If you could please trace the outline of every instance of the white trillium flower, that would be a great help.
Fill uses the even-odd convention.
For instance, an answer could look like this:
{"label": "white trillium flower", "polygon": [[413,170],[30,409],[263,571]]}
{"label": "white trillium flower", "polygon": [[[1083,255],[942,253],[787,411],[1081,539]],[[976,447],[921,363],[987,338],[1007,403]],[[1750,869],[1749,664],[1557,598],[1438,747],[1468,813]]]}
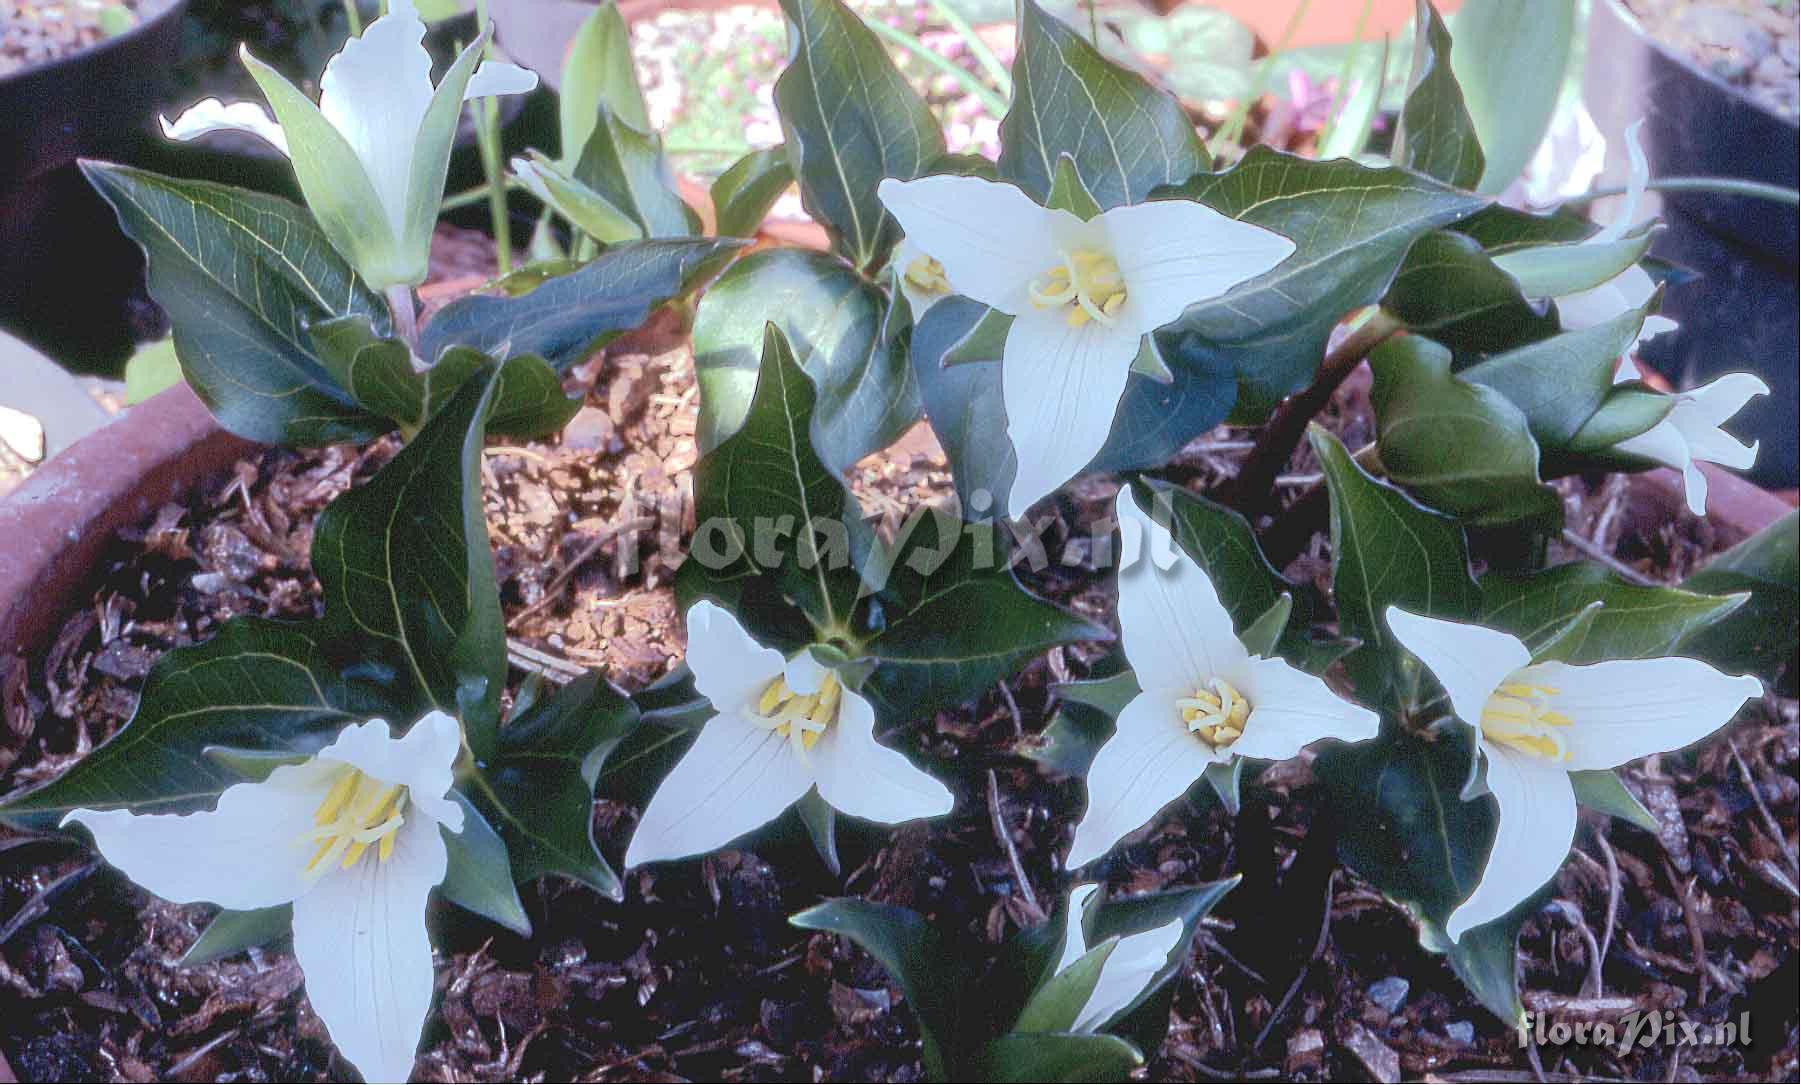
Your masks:
{"label": "white trillium flower", "polygon": [[343,1055],[371,1081],[405,1081],[412,1071],[419,1038],[434,995],[432,951],[425,924],[427,896],[447,875],[447,849],[441,830],[460,834],[465,815],[449,795],[462,736],[455,718],[433,711],[397,740],[381,719],[351,725],[317,755],[299,764],[277,767],[266,780],[227,787],[213,811],[186,815],[135,814],[122,810],[75,810],[63,820],[85,825],[105,859],[151,893],[175,903],[207,902],[237,911],[293,904],[293,946],[311,1004]]}
{"label": "white trillium flower", "polygon": [[1614,447],[1621,452],[1639,456],[1682,472],[1687,506],[1696,517],[1706,515],[1707,480],[1698,465],[1704,461],[1742,470],[1755,464],[1759,442],[1746,445],[1720,428],[1755,396],[1768,394],[1770,389],[1762,379],[1749,373],[1730,373],[1691,391],[1676,393],[1669,414],[1645,432],[1619,442]]}
{"label": "white trillium flower", "polygon": [[468,47],[435,89],[431,77],[432,59],[422,43],[426,30],[412,0],[391,0],[388,13],[370,23],[360,37],[351,37],[325,67],[317,107],[275,71],[243,50],[241,57],[269,99],[280,124],[254,103],[205,99],[162,127],[169,138],[186,141],[219,130],[243,131],[261,137],[290,157],[308,204],[331,241],[376,289],[423,282],[461,102],[478,98],[528,92],[537,86],[537,75],[513,64],[489,61],[474,67],[486,37]]}
{"label": "white trillium flower", "polygon": [[893,823],[948,814],[955,801],[948,789],[897,752],[875,742],[873,706],[804,650],[787,660],[777,650],[759,645],[726,609],[703,599],[687,610],[688,660],[697,688],[718,711],[651,798],[627,850],[627,868],[709,852],[769,821],[813,788],[835,809],[873,821]]}
{"label": "white trillium flower", "polygon": [[1729,676],[1700,661],[1679,657],[1610,661],[1578,666],[1552,661],[1533,663],[1527,646],[1509,634],[1480,626],[1419,616],[1390,606],[1385,615],[1390,630],[1439,680],[1457,717],[1476,729],[1488,787],[1498,806],[1497,834],[1477,887],[1447,920],[1446,931],[1454,942],[1466,931],[1504,916],[1552,878],[1568,854],[1577,824],[1577,804],[1569,772],[1609,769],[1638,758],[1687,746],[1726,724],[1762,687],[1754,676]]}
{"label": "white trillium flower", "polygon": [[1190,305],[1219,296],[1278,265],[1294,251],[1294,242],[1269,230],[1229,218],[1195,201],[1169,200],[1115,207],[1086,222],[1068,211],[1042,207],[1013,185],[962,176],[932,176],[910,181],[882,180],[878,193],[918,252],[936,260],[955,292],[1013,317],[1002,357],[1003,399],[1018,466],[1007,508],[1015,518],[1081,470],[1104,447],[1142,337],[1177,319]]}
{"label": "white trillium flower", "polygon": [[1098,752],[1087,776],[1088,804],[1064,866],[1072,871],[1101,856],[1183,794],[1211,765],[1229,763],[1235,756],[1284,761],[1319,739],[1361,741],[1377,736],[1378,715],[1339,697],[1320,679],[1278,659],[1255,657],[1244,647],[1206,572],[1184,553],[1164,572],[1151,561],[1131,561],[1134,534],[1142,533],[1154,549],[1172,546],[1168,531],[1142,512],[1127,488],[1121,490],[1117,506],[1126,555],[1120,576],[1118,609],[1122,646],[1142,691],[1119,714],[1116,733]]}
{"label": "white trillium flower", "polygon": [[1070,897],[1065,937],[1056,974],[1065,972],[1089,954],[1110,947],[1094,987],[1069,1030],[1074,1033],[1090,1033],[1104,1027],[1137,1000],[1165,965],[1180,941],[1185,925],[1178,919],[1151,930],[1124,936],[1113,936],[1093,946],[1087,945],[1082,926],[1083,913],[1100,886],[1090,883],[1073,889]]}

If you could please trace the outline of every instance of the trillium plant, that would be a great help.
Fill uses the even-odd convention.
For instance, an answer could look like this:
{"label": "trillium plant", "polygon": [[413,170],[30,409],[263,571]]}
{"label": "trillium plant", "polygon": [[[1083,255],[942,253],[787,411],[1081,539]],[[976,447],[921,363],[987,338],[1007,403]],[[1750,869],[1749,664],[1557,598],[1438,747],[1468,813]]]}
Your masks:
{"label": "trillium plant", "polygon": [[[997,158],[960,153],[879,35],[841,0],[782,0],[790,51],[773,96],[784,140],[727,168],[704,199],[680,185],[637,83],[623,15],[597,6],[554,73],[514,65],[486,25],[435,62],[412,0],[394,0],[318,72],[318,101],[244,51],[264,101],[202,101],[164,123],[174,141],[249,131],[287,154],[304,201],[94,161],[84,171],[143,249],[186,382],[228,430],[288,448],[394,441],[400,450],[318,515],[311,559],[323,606],[307,623],[236,616],[150,670],[132,721],[56,778],[0,797],[0,819],[83,838],[150,895],[220,909],[190,959],[226,956],[290,933],[308,999],[343,1058],[370,1081],[446,1072],[413,1059],[434,1028],[430,910],[524,934],[556,908],[602,925],[621,899],[656,900],[658,881],[701,878],[715,852],[764,849],[838,888],[791,919],[809,966],[865,951],[889,972],[918,1028],[922,1072],[939,1080],[1122,1080],[1159,1050],[1204,923],[1230,928],[1241,875],[1276,867],[1268,832],[1246,835],[1208,880],[1165,873],[1156,849],[1198,817],[1260,826],[1304,789],[1327,854],[1397,906],[1504,1029],[1524,1020],[1515,945],[1556,884],[1586,808],[1648,826],[1635,759],[1690,756],[1793,667],[1793,515],[1678,584],[1653,583],[1564,529],[1570,501],[1615,472],[1674,495],[1670,517],[1705,517],[1720,469],[1753,464],[1732,417],[1767,386],[1747,372],[1677,389],[1639,357],[1684,275],[1648,254],[1656,223],[1636,220],[1649,177],[1631,130],[1632,186],[1609,223],[1499,201],[1545,136],[1554,103],[1494,113],[1495,78],[1539,55],[1523,19],[1468,20],[1488,65],[1458,65],[1451,33],[1419,0],[1411,71],[1390,129],[1372,140],[1378,95],[1348,95],[1317,158],[1201,132],[1177,98],[1031,0],[1022,0]],[[486,443],[555,440],[607,363],[603,348],[658,315],[693,349],[698,451],[665,633],[686,655],[643,689],[509,638],[483,500]],[[559,147],[485,147],[492,204],[539,220],[526,265],[416,320],[460,115],[494,96],[542,94],[557,86]],[[854,873],[896,833],[990,840],[1013,879],[986,924]],[[935,502],[869,497],[857,465],[909,434],[943,452]],[[1004,822],[1009,779],[1069,779],[1070,806],[1033,816],[1054,838],[1048,853],[1023,861]],[[751,241],[788,190],[824,232],[819,249]],[[1230,470],[1199,469],[1182,452],[1223,424],[1244,428]],[[954,719],[1011,719],[1010,753],[972,758]],[[1343,422],[1341,384],[1368,368],[1368,424]]]}

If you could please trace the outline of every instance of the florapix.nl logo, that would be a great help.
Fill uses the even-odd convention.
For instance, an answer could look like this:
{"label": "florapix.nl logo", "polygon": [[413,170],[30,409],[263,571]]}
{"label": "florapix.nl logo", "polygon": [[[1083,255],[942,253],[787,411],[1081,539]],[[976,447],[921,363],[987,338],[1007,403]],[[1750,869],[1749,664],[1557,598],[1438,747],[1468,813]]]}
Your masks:
{"label": "florapix.nl logo", "polygon": [[1613,1020],[1551,1020],[1542,1012],[1530,1013],[1517,1030],[1519,1046],[1524,1049],[1528,1044],[1594,1046],[1612,1048],[1622,1057],[1635,1048],[1749,1046],[1752,1042],[1750,1013],[1742,1011],[1736,1020],[1711,1023],[1688,1020],[1669,1012],[1656,1010],[1632,1010]]}

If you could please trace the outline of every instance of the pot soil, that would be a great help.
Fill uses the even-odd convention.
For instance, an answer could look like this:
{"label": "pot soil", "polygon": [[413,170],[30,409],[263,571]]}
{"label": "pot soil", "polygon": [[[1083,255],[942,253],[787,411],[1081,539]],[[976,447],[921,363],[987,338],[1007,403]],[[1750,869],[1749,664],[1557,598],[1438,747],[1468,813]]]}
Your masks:
{"label": "pot soil", "polygon": [[[448,906],[437,909],[441,1005],[427,1029],[418,1074],[429,1079],[914,1080],[920,1072],[911,1014],[872,959],[834,938],[791,929],[785,916],[827,895],[858,894],[919,909],[978,954],[1049,902],[1080,788],[1015,756],[1051,711],[1050,683],[1083,676],[1104,650],[1076,645],[1040,659],[979,702],[893,733],[888,742],[921,747],[959,795],[952,817],[892,832],[843,828],[844,879],[827,874],[796,823],[764,832],[755,848],[630,876],[620,905],[556,878],[523,889],[535,935],[523,939]],[[1527,925],[1520,947],[1528,1007],[1566,1016],[1664,1008],[1707,1021],[1754,1017],[1754,1044],[1726,1049],[1544,1050],[1545,1072],[1662,1080],[1682,1066],[1705,1077],[1792,1077],[1796,1063],[1797,932],[1791,871],[1781,841],[1795,833],[1797,746],[1794,700],[1759,704],[1693,756],[1653,758],[1625,774],[1663,823],[1658,835],[1589,815],[1557,890],[1570,909],[1547,909]],[[1148,1066],[1155,1081],[1267,1076],[1368,1079],[1465,1071],[1528,1077],[1538,1056],[1472,1000],[1441,959],[1424,953],[1407,918],[1337,865],[1306,762],[1270,770],[1234,820],[1215,804],[1188,805],[1125,851],[1115,882],[1145,890],[1243,874],[1179,980],[1170,1039]],[[68,838],[0,831],[0,1054],[23,1079],[346,1080],[281,944],[196,969],[177,964],[212,912],[151,899]],[[0,687],[0,790],[55,774],[127,720],[145,672],[168,648],[206,638],[228,616],[312,617],[320,604],[306,556],[317,511],[395,452],[386,441],[303,453],[238,449],[186,473],[191,487],[145,488],[123,532],[98,523],[69,606],[17,592],[8,601],[43,615],[37,635],[19,636]],[[587,403],[560,442],[490,446],[485,467],[488,518],[516,664],[555,676],[595,665],[631,689],[657,677],[683,652],[669,580],[685,541],[676,514],[691,486],[696,408],[691,356],[676,329],[656,321],[570,377]],[[1663,581],[1677,578],[1737,537],[1728,525],[1671,517],[1652,475],[1596,485],[1567,482],[1572,527],[1613,559]],[[858,496],[879,513],[948,493],[943,459],[923,429],[853,471]],[[1109,578],[1079,564],[1025,571],[1032,587],[1095,619],[1109,612]],[[1171,474],[1211,487],[1236,468],[1219,432],[1191,445]],[[1329,421],[1353,443],[1369,437],[1368,402],[1350,385]],[[605,801],[596,806],[596,836],[616,859],[636,812]],[[1113,484],[1091,479],[1070,491],[1068,523],[1106,515]],[[1289,572],[1318,581],[1329,575],[1319,539]],[[0,533],[9,551],[54,545],[16,530]],[[1073,533],[1052,527],[1047,552],[1061,555]]]}

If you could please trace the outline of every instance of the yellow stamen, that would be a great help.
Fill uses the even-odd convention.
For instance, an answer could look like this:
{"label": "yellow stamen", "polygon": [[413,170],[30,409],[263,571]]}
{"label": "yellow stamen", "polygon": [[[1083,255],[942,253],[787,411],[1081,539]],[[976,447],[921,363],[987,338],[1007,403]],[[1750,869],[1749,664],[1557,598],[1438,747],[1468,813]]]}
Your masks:
{"label": "yellow stamen", "polygon": [[1251,710],[1250,702],[1229,682],[1216,676],[1203,686],[1195,689],[1190,696],[1176,699],[1175,705],[1187,730],[1216,750],[1230,745],[1243,735]]}
{"label": "yellow stamen", "polygon": [[345,767],[329,789],[314,815],[312,828],[302,837],[309,841],[319,841],[319,846],[303,869],[306,875],[316,877],[335,866],[347,870],[355,866],[367,853],[372,845],[376,845],[378,861],[384,862],[393,854],[395,837],[405,821],[403,812],[407,797],[407,788],[370,778],[358,770]]}
{"label": "yellow stamen", "polygon": [[1569,761],[1572,756],[1565,731],[1574,723],[1570,717],[1551,708],[1549,700],[1559,694],[1557,688],[1514,680],[1503,683],[1490,697],[1484,707],[1479,724],[1484,739],[1521,752],[1554,761]]}
{"label": "yellow stamen", "polygon": [[765,688],[751,717],[751,722],[790,740],[797,755],[804,757],[837,718],[841,697],[841,686],[835,674],[827,672],[818,691],[807,695],[797,694],[788,687],[784,678],[778,677]]}
{"label": "yellow stamen", "polygon": [[939,261],[928,256],[920,256],[911,262],[903,272],[903,277],[907,284],[928,295],[942,295],[951,293],[951,287],[942,265]]}
{"label": "yellow stamen", "polygon": [[1106,253],[1092,249],[1060,250],[1061,264],[1048,269],[1043,277],[1028,284],[1028,296],[1036,307],[1046,309],[1068,307],[1066,321],[1071,328],[1084,328],[1091,320],[1110,325],[1123,310],[1127,300],[1123,277],[1114,258]]}

